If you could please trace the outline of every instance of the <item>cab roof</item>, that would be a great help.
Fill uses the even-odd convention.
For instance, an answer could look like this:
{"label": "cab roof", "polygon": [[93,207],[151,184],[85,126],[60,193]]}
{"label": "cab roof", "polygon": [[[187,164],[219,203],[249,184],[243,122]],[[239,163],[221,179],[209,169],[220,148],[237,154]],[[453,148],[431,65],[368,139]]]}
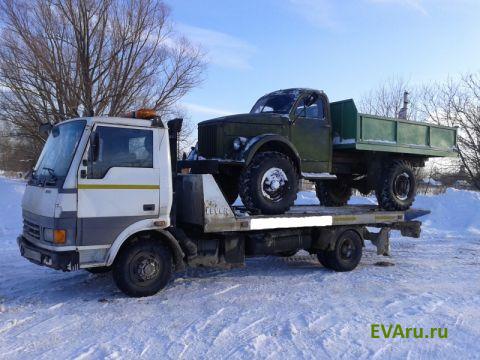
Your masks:
{"label": "cab roof", "polygon": [[[79,120],[86,120],[88,125],[99,124],[99,123],[103,124],[118,125],[126,126],[145,127],[152,128],[152,120],[148,120],[132,118],[100,116],[97,117],[85,117],[70,119],[63,122],[61,124],[68,122]],[[163,119],[162,121],[163,128],[165,126]]]}
{"label": "cab roof", "polygon": [[299,93],[297,94],[308,92],[310,92],[325,93],[321,90],[309,88],[289,88],[287,89],[282,89],[271,92],[264,95],[264,96],[280,94],[291,93]]}

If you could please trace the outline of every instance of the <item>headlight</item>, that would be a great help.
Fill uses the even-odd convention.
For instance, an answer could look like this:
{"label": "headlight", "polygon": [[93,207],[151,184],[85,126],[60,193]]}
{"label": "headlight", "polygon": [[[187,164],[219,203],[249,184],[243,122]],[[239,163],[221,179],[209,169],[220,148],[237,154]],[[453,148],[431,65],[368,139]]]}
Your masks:
{"label": "headlight", "polygon": [[245,137],[237,137],[239,138],[235,138],[233,142],[233,147],[235,151],[239,151],[245,144],[247,140]]}
{"label": "headlight", "polygon": [[51,229],[45,228],[43,232],[45,241],[53,243],[53,229]]}

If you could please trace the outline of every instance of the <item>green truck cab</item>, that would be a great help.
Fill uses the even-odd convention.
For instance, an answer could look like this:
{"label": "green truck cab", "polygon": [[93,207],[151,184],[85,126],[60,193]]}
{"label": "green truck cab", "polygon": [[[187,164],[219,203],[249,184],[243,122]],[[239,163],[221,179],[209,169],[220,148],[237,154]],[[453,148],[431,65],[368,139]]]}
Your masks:
{"label": "green truck cab", "polygon": [[375,191],[380,206],[387,210],[406,210],[414,202],[416,183],[413,167],[423,167],[429,157],[457,156],[456,129],[411,121],[381,117],[359,113],[352,99],[330,103],[324,91],[300,88],[294,88],[272,92],[260,98],[249,113],[223,117],[198,123],[198,144],[181,164],[181,168],[187,168],[194,173],[212,173],[227,199],[232,202],[240,195],[244,205],[251,213],[280,214],[288,210],[296,198],[299,179],[304,178],[315,182],[317,195],[323,206],[346,206],[354,188],[365,194]]}

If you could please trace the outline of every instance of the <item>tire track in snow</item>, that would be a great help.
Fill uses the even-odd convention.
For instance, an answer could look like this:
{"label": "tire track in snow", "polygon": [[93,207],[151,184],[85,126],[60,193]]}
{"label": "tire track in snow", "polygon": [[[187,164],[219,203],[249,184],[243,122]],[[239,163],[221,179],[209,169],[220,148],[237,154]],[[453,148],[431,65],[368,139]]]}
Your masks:
{"label": "tire track in snow", "polygon": [[240,287],[240,284],[236,284],[236,285],[231,286],[223,290],[219,291],[213,294],[216,296],[224,294],[230,291],[239,287]]}

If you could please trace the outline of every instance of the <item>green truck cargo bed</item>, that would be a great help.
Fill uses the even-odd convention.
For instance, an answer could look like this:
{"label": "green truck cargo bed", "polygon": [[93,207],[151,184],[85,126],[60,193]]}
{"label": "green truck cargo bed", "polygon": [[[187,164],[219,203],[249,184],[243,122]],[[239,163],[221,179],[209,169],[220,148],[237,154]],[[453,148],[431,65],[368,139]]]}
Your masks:
{"label": "green truck cargo bed", "polygon": [[420,122],[383,117],[359,113],[352,99],[330,103],[333,132],[333,150],[349,149],[414,154],[434,157],[457,156],[457,129]]}

